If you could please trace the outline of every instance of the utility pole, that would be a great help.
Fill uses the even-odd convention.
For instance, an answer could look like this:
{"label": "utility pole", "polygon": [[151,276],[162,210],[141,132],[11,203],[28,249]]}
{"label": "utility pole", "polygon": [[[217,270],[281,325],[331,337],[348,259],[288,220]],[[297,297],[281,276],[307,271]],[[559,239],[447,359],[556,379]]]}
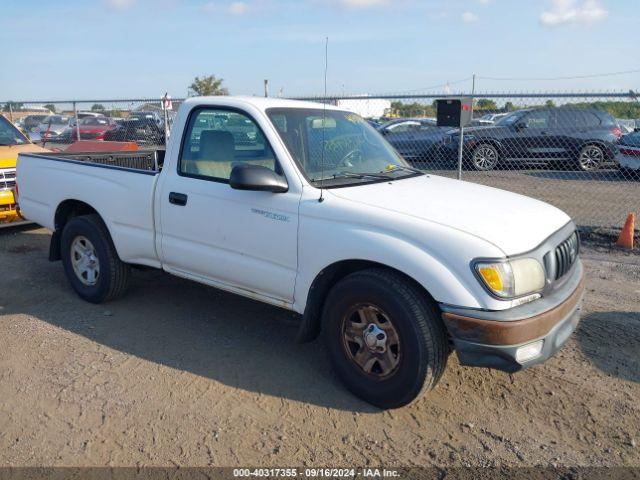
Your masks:
{"label": "utility pole", "polygon": [[264,94],[265,98],[269,96],[268,89],[269,80],[267,79],[265,79],[264,82]]}
{"label": "utility pole", "polygon": [[471,105],[471,119],[473,119],[474,109],[474,98],[473,98],[475,94],[475,86],[476,74],[473,74],[472,79],[472,87],[471,94],[472,98]]}

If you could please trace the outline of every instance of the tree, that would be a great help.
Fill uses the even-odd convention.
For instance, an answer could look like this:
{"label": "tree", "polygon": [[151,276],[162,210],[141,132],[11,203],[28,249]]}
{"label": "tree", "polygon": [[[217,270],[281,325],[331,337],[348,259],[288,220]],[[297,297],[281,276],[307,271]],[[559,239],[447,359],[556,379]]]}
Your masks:
{"label": "tree", "polygon": [[189,87],[189,96],[206,96],[227,95],[229,94],[228,89],[222,86],[223,80],[222,78],[218,79],[215,75],[208,75],[210,76],[196,77],[195,78]]}
{"label": "tree", "polygon": [[92,104],[91,111],[94,112],[103,112],[105,111],[105,107],[101,104],[94,104],[93,106]]}
{"label": "tree", "polygon": [[44,108],[47,109],[53,113],[56,113],[56,108],[54,104],[48,104],[44,105]]}
{"label": "tree", "polygon": [[510,101],[507,101],[504,106],[504,110],[508,111],[506,112],[511,112],[517,110],[517,109],[514,104]]}
{"label": "tree", "polygon": [[551,100],[547,100],[545,103],[545,107],[551,108],[555,107],[555,103]]}
{"label": "tree", "polygon": [[4,105],[3,110],[5,112],[21,110],[24,106],[22,103],[14,102],[8,102]]}
{"label": "tree", "polygon": [[430,117],[435,116],[436,111],[433,105],[421,104],[416,102],[409,104],[398,101],[394,101],[391,105],[391,113],[395,116],[406,118],[407,117]]}
{"label": "tree", "polygon": [[479,99],[477,102],[477,109],[480,110],[498,110],[497,104],[494,100],[483,98],[484,99]]}

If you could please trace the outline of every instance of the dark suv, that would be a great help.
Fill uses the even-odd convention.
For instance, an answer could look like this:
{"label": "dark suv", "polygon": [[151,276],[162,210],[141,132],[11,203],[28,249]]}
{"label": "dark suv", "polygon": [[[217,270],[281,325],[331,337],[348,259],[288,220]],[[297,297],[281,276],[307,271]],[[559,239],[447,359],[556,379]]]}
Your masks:
{"label": "dark suv", "polygon": [[[502,163],[517,162],[542,164],[559,163],[587,171],[596,170],[604,163],[612,161],[616,153],[615,145],[622,134],[614,119],[609,114],[593,108],[565,107],[554,107],[516,111],[502,118],[494,126],[467,128],[464,132],[464,162],[474,169],[484,171],[491,170]],[[447,159],[456,160],[458,154],[459,132],[445,137],[440,151]]]}

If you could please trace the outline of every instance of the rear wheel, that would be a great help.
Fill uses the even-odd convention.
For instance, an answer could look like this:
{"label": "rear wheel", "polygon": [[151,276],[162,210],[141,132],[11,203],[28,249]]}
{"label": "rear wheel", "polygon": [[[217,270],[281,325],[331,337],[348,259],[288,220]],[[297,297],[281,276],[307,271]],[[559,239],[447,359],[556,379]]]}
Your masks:
{"label": "rear wheel", "polygon": [[382,269],[369,269],[349,275],[335,285],[326,300],[323,315],[323,335],[334,367],[338,375],[352,393],[366,401],[381,408],[396,408],[410,403],[424,390],[433,388],[441,376],[446,365],[448,353],[448,343],[438,309],[422,290],[400,274]]}
{"label": "rear wheel", "polygon": [[594,171],[600,168],[605,159],[605,155],[603,149],[597,145],[585,145],[580,151],[577,162],[578,169],[584,171]]}
{"label": "rear wheel", "polygon": [[97,214],[79,216],[71,219],[64,227],[61,238],[61,256],[66,275],[72,287],[81,298],[92,303],[101,303],[115,298],[123,294],[127,287],[130,271],[130,267],[119,259],[108,230]]}
{"label": "rear wheel", "polygon": [[492,144],[480,144],[474,149],[471,160],[471,164],[475,170],[482,171],[489,171],[495,169],[498,163],[499,157],[499,152]]}

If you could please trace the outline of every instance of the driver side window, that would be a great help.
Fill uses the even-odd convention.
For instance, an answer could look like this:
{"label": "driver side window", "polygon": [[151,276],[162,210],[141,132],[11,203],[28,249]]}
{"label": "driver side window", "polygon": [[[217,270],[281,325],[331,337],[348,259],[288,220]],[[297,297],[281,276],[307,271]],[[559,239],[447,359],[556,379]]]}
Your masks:
{"label": "driver side window", "polygon": [[550,119],[551,115],[549,110],[540,110],[531,112],[525,117],[524,121],[529,128],[549,128],[551,123]]}
{"label": "driver side window", "polygon": [[179,171],[181,175],[222,182],[228,182],[233,168],[237,165],[244,164],[252,164],[266,167],[279,174],[280,169],[272,149],[259,126],[247,115],[240,112],[222,109],[210,108],[202,108],[193,112],[190,117],[181,151],[179,165]]}

